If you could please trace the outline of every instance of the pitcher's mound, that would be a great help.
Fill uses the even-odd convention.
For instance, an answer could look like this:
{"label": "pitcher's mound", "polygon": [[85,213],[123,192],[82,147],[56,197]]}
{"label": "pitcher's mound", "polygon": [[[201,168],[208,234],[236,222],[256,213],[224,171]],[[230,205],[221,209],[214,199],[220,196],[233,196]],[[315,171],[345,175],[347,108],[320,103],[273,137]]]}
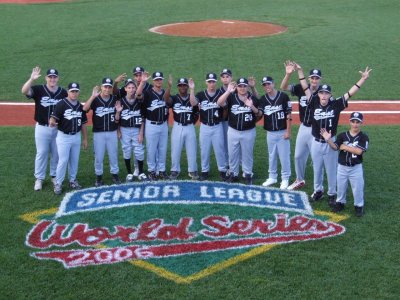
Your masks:
{"label": "pitcher's mound", "polygon": [[243,38],[267,36],[282,33],[286,31],[286,27],[269,23],[240,21],[236,20],[206,20],[208,21],[190,22],[169,24],[161,26],[153,27],[149,31],[160,34],[177,36],[194,37],[225,38]]}

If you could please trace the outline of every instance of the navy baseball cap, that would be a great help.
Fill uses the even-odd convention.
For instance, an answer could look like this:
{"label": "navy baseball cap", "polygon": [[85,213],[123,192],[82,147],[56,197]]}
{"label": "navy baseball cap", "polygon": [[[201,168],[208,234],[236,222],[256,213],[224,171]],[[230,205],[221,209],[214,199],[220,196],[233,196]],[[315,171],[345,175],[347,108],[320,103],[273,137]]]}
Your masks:
{"label": "navy baseball cap", "polygon": [[108,77],[104,78],[103,78],[102,82],[102,86],[111,86],[112,88],[113,84],[113,80],[110,78],[106,78]]}
{"label": "navy baseball cap", "polygon": [[177,86],[184,85],[188,86],[188,79],[186,78],[180,78],[179,80],[178,78],[177,85]]}
{"label": "navy baseball cap", "polygon": [[124,87],[128,86],[130,83],[134,84],[136,87],[136,85],[135,81],[130,78],[129,78],[125,81],[124,86]]}
{"label": "navy baseball cap", "polygon": [[355,120],[357,120],[362,123],[363,121],[363,114],[359,112],[353,112],[350,117],[350,121]]}
{"label": "navy baseball cap", "polygon": [[221,71],[220,76],[224,75],[227,75],[232,76],[232,71],[229,69],[225,68]]}
{"label": "navy baseball cap", "polygon": [[212,81],[216,82],[217,81],[217,77],[215,73],[208,73],[206,76],[206,82]]}
{"label": "navy baseball cap", "polygon": [[135,68],[134,66],[132,73],[133,71],[133,74],[143,73],[144,72],[144,68],[140,66],[136,66]]}
{"label": "navy baseball cap", "polygon": [[79,83],[73,82],[71,83],[69,83],[68,87],[68,91],[80,91],[80,88]]}
{"label": "navy baseball cap", "polygon": [[51,76],[58,77],[58,71],[55,69],[49,69],[46,74],[48,75],[46,76]]}
{"label": "navy baseball cap", "polygon": [[248,80],[246,78],[242,77],[238,79],[237,82],[238,87],[239,85],[243,85],[248,86]]}
{"label": "navy baseball cap", "polygon": [[311,71],[310,69],[309,77],[316,77],[320,78],[322,77],[322,73],[321,70],[317,69],[312,69]]}
{"label": "navy baseball cap", "polygon": [[264,76],[261,81],[262,85],[269,83],[274,83],[274,81],[272,77],[268,76]]}
{"label": "navy baseball cap", "polygon": [[152,79],[155,80],[160,79],[164,79],[163,74],[162,72],[156,71],[158,72],[154,72],[152,75]]}
{"label": "navy baseball cap", "polygon": [[325,84],[321,86],[320,87],[318,91],[319,92],[327,92],[331,94],[331,87],[329,85]]}

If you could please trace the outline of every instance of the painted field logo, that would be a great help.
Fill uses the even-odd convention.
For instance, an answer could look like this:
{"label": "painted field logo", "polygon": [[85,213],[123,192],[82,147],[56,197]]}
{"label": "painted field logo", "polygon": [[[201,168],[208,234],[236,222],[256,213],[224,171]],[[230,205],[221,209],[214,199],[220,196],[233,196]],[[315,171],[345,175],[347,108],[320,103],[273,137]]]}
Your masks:
{"label": "painted field logo", "polygon": [[58,210],[36,213],[35,224],[26,237],[26,246],[41,250],[30,254],[37,259],[59,261],[67,268],[124,262],[128,261],[133,264],[153,271],[163,276],[178,282],[190,282],[210,274],[234,263],[263,252],[279,244],[319,239],[335,236],[346,232],[343,226],[328,220],[329,213],[314,215],[305,193],[236,184],[185,181],[167,182],[142,183],[86,189],[67,194],[64,198]]}

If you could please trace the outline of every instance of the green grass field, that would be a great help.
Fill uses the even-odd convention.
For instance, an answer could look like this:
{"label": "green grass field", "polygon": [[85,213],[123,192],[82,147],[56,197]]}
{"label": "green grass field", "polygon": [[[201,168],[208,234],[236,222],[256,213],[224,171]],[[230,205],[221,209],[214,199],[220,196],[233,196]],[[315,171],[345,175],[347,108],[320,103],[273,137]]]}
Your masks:
{"label": "green grass field", "polygon": [[[359,77],[358,71],[367,65],[373,68],[370,78],[354,99],[398,99],[397,73],[400,22],[398,16],[399,2],[394,0],[380,1],[316,1],[312,0],[298,1],[182,1],[100,1],[86,0],[57,4],[33,5],[0,5],[1,26],[0,61],[0,100],[25,101],[19,90],[36,64],[45,69],[55,66],[60,72],[63,87],[74,80],[81,83],[82,101],[88,97],[92,88],[105,76],[115,77],[122,72],[130,73],[133,66],[142,65],[151,72],[158,70],[178,76],[194,77],[200,90],[207,72],[218,72],[224,67],[232,68],[235,76],[255,75],[258,79],[267,73],[280,81],[284,74],[283,63],[287,58],[297,60],[306,70],[316,67],[322,68],[325,82],[332,84],[337,95],[346,91]],[[58,207],[61,197],[55,197],[48,180],[42,192],[33,193],[33,169],[35,150],[33,128],[1,127],[0,159],[0,266],[0,289],[2,299],[295,299],[397,299],[400,292],[400,275],[398,230],[400,226],[397,175],[400,164],[397,158],[400,126],[367,126],[363,127],[370,137],[370,150],[365,154],[366,200],[366,215],[360,219],[353,216],[351,192],[345,213],[351,217],[341,223],[347,230],[344,235],[324,240],[278,246],[269,251],[189,284],[179,284],[127,263],[79,268],[66,270],[57,262],[40,261],[29,256],[31,250],[23,243],[31,225],[20,219],[22,214],[39,210]],[[148,32],[148,28],[162,24],[207,19],[235,19],[278,23],[290,28],[284,34],[268,37],[248,39],[222,39],[184,38],[162,36]],[[256,184],[261,184],[267,175],[267,156],[264,129],[258,128],[255,155]],[[81,153],[79,180],[86,188],[94,184],[92,151],[88,150]],[[308,165],[305,192],[311,194],[312,170]],[[329,210],[326,201],[312,205],[315,210]],[[297,130],[293,129],[292,154]],[[121,157],[121,176],[125,175]],[[181,166],[184,171],[186,163],[184,158]],[[218,179],[215,170],[212,178]]]}

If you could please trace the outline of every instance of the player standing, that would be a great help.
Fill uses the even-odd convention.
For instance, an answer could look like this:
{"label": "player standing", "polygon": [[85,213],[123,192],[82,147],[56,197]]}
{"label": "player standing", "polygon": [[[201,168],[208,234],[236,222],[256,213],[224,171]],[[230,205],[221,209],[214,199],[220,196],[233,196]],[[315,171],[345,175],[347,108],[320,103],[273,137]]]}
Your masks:
{"label": "player standing", "polygon": [[[229,124],[228,126],[228,117],[229,113],[225,107],[224,109],[222,119],[221,123],[222,123],[223,130],[224,136],[224,142],[225,164],[227,169],[229,168],[229,164],[228,145],[228,141],[227,136]],[[232,71],[229,69],[225,68],[221,71],[220,76],[220,78],[222,85],[220,88],[221,95],[227,91],[229,83],[232,81]]]}
{"label": "player standing", "polygon": [[57,69],[49,69],[46,74],[46,84],[42,85],[32,85],[41,75],[41,70],[38,66],[33,69],[31,75],[27,82],[22,87],[21,92],[29,98],[35,100],[35,109],[34,120],[36,121],[35,130],[35,141],[36,147],[35,168],[34,175],[36,179],[34,186],[34,190],[37,191],[41,190],[46,174],[47,164],[49,153],[51,157],[50,162],[50,174],[52,182],[55,186],[56,182],[56,172],[58,160],[57,146],[56,143],[57,129],[55,128],[49,127],[49,120],[55,106],[59,101],[67,96],[67,91],[64,89],[58,86],[59,77]]}
{"label": "player standing", "polygon": [[131,79],[127,79],[125,83],[125,88],[126,96],[122,97],[117,103],[116,108],[116,119],[120,120],[119,125],[120,125],[119,129],[121,133],[121,141],[125,165],[128,173],[126,179],[127,182],[131,182],[134,176],[132,173],[131,161],[132,151],[134,154],[134,158],[138,163],[138,169],[139,175],[137,176],[140,181],[148,179],[143,170],[144,152],[144,146],[143,142],[144,138],[144,112],[142,104],[136,98],[136,83]]}
{"label": "player standing", "polygon": [[225,163],[224,143],[223,128],[221,123],[222,119],[223,109],[217,103],[218,99],[221,95],[221,90],[216,88],[217,77],[215,73],[208,73],[206,76],[206,81],[207,89],[203,91],[199,92],[195,96],[193,90],[191,90],[190,97],[191,106],[199,105],[200,111],[200,121],[201,121],[199,137],[201,157],[201,168],[202,168],[200,180],[207,180],[210,172],[210,164],[211,146],[213,147],[216,159],[221,180],[225,180],[227,169]]}
{"label": "player standing", "polygon": [[107,151],[110,165],[110,172],[112,176],[112,180],[114,184],[120,184],[118,161],[118,144],[117,129],[119,120],[117,120],[115,115],[116,111],[115,107],[116,103],[116,97],[112,94],[113,82],[112,78],[103,78],[100,90],[98,86],[94,87],[91,96],[84,105],[83,110],[88,111],[92,108],[93,112],[92,120],[93,126],[93,137],[95,160],[95,169],[96,179],[95,186],[99,187],[103,185],[103,164],[105,152]]}
{"label": "player standing", "polygon": [[350,130],[339,134],[335,142],[331,138],[331,132],[326,131],[323,127],[321,130],[321,134],[332,149],[339,150],[339,154],[337,176],[337,199],[332,211],[339,212],[345,208],[348,183],[350,180],[354,201],[354,205],[356,216],[361,217],[364,213],[364,179],[362,162],[363,160],[363,153],[367,151],[369,142],[369,138],[365,133],[361,131],[361,125],[363,121],[363,115],[358,112],[353,112],[350,117]]}
{"label": "player standing", "polygon": [[82,105],[78,100],[80,91],[80,88],[78,83],[73,82],[68,85],[68,96],[56,104],[49,121],[49,127],[58,127],[58,131],[56,140],[59,159],[56,172],[56,183],[54,187],[54,193],[59,196],[62,192],[62,184],[64,180],[68,165],[69,179],[69,187],[73,189],[80,189],[81,187],[76,178],[78,169],[81,143],[81,131],[83,136],[83,148],[87,149],[88,144],[87,137],[87,130],[86,125],[87,121],[87,117]]}
{"label": "player standing", "polygon": [[290,147],[291,125],[291,110],[292,112],[291,102],[288,96],[283,92],[276,90],[275,87],[273,78],[269,76],[262,77],[262,83],[265,93],[265,95],[260,98],[260,107],[263,111],[264,117],[264,129],[267,130],[267,143],[269,158],[269,176],[262,186],[270,186],[277,183],[278,174],[277,171],[277,162],[278,156],[281,164],[281,180],[280,188],[285,190],[288,186],[291,173],[290,160]]}
{"label": "player standing", "polygon": [[[296,70],[295,67],[295,63],[291,61],[287,61],[285,64],[285,76],[282,81],[280,89],[290,91],[292,95],[298,97],[299,107],[299,115],[301,124],[300,125],[296,139],[295,152],[294,156],[296,179],[288,188],[288,190],[292,190],[299,189],[305,185],[305,172],[308,158],[310,154],[313,137],[312,138],[311,127],[312,120],[311,111],[307,105],[307,99],[300,83],[295,85],[289,85],[288,83],[291,76]],[[317,69],[311,69],[308,78],[309,83],[308,85],[311,92],[315,97],[317,95],[322,75],[321,70]]]}
{"label": "player standing", "polygon": [[321,199],[324,193],[323,182],[323,172],[325,167],[328,183],[328,205],[333,206],[336,200],[336,194],[337,152],[332,149],[325,141],[321,133],[321,128],[331,132],[333,141],[335,141],[335,137],[337,129],[340,114],[348,105],[348,99],[356,93],[368,78],[371,70],[367,67],[361,74],[361,79],[351,87],[349,91],[335,100],[331,98],[332,94],[330,86],[325,84],[321,86],[316,97],[313,96],[305,80],[302,68],[297,63],[296,68],[298,71],[299,79],[308,100],[308,106],[312,111],[312,134],[314,139],[312,142],[311,154],[313,163],[314,179],[314,191],[311,197],[313,201],[317,201]]}
{"label": "player standing", "polygon": [[239,78],[236,83],[231,82],[224,94],[220,96],[217,103],[223,107],[227,107],[229,114],[228,142],[229,160],[229,175],[228,182],[235,182],[239,181],[239,170],[240,158],[242,158],[242,167],[245,178],[247,184],[252,184],[253,172],[253,152],[256,135],[255,123],[262,117],[262,111],[258,109],[258,100],[248,92],[248,80],[245,78]]}

